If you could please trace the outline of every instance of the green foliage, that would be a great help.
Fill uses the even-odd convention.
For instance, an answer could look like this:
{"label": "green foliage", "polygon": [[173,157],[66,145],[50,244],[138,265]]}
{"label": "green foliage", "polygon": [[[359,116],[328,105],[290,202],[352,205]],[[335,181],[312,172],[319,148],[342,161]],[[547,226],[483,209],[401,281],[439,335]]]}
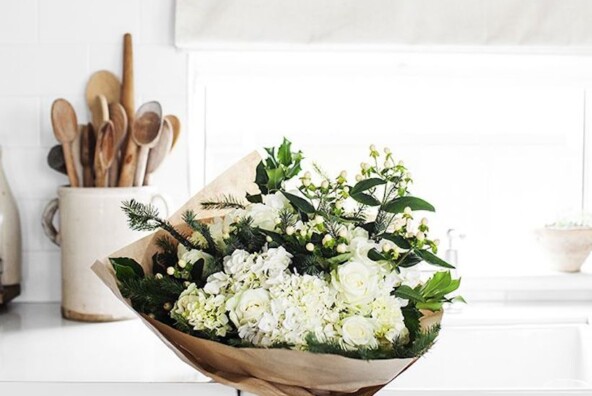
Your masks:
{"label": "green foliage", "polygon": [[124,279],[139,278],[144,278],[144,271],[140,264],[131,258],[121,257],[118,258],[111,258],[109,259],[115,271],[116,277],[120,280]]}
{"label": "green foliage", "polygon": [[128,277],[118,278],[120,291],[125,298],[129,298],[134,309],[145,314],[152,315],[157,319],[166,323],[170,323],[168,311],[164,306],[169,303],[171,307],[184,289],[182,282],[170,277],[164,277],[160,279],[152,276],[147,276],[142,278],[136,277]]}
{"label": "green foliage", "polygon": [[224,195],[217,199],[210,200],[201,202],[202,208],[207,210],[218,209],[244,209],[245,205],[242,200],[232,196],[228,195]]}
{"label": "green foliage", "polygon": [[376,198],[372,195],[360,192],[361,193],[351,194],[351,197],[358,202],[364,205],[373,207],[380,206],[381,202]]}
{"label": "green foliage", "polygon": [[[442,309],[442,305],[446,302],[452,302],[453,300],[445,297],[459,288],[461,280],[459,279],[453,279],[449,271],[442,271],[440,272],[436,272],[426,283],[421,286],[416,287],[416,290],[422,297],[421,301],[417,300],[416,307],[419,309],[426,309],[434,311],[438,311]],[[465,301],[461,297],[456,299],[456,301]]]}
{"label": "green foliage", "polygon": [[408,207],[412,210],[422,210],[435,212],[435,208],[430,204],[424,200],[416,197],[408,196],[403,197],[399,197],[385,203],[382,208],[384,211],[395,214],[399,213],[403,213],[404,209]]}
{"label": "green foliage", "polygon": [[416,249],[414,249],[415,254],[428,263],[437,266],[445,268],[454,269],[455,267],[445,261],[434,254],[426,250]]}
{"label": "green foliage", "polygon": [[284,138],[283,142],[279,147],[276,154],[275,148],[265,148],[268,154],[267,158],[259,164],[256,170],[256,182],[262,194],[269,194],[280,190],[286,181],[296,176],[301,170],[301,163],[303,156],[301,151],[295,152],[291,151],[291,142]]}
{"label": "green foliage", "polygon": [[419,357],[429,350],[434,343],[440,330],[440,326],[436,325],[424,332],[419,332],[411,342],[400,342],[396,341],[392,344],[382,344],[375,348],[361,348],[352,351],[346,350],[336,342],[323,342],[318,340],[315,335],[311,333],[306,336],[306,340],[308,347],[308,351],[315,353],[333,354],[355,359],[367,360],[386,359],[409,358]]}
{"label": "green foliage", "polygon": [[160,218],[158,211],[153,205],[147,204],[143,204],[133,199],[128,201],[123,202],[122,208],[128,219],[128,224],[131,229],[139,231],[153,231],[160,228],[166,231],[180,243],[189,249],[196,249],[200,248],[188,240],[189,239],[176,230],[168,221]]}
{"label": "green foliage", "polygon": [[369,178],[359,181],[350,191],[350,195],[355,195],[361,193],[370,189],[377,186],[386,184],[388,182],[387,181],[380,178]]}
{"label": "green foliage", "polygon": [[303,213],[310,214],[315,212],[315,208],[310,202],[305,199],[290,193],[283,191],[281,192],[295,208]]}

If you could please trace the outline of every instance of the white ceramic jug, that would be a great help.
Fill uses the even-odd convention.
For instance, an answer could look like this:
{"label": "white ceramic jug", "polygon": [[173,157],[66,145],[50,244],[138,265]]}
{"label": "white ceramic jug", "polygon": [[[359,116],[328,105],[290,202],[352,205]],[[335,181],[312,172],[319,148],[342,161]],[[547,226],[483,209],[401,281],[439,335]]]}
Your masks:
{"label": "white ceramic jug", "polygon": [[2,295],[0,299],[0,304],[17,296],[20,291],[22,251],[20,219],[18,209],[14,198],[10,189],[1,164],[1,149],[0,152],[0,284],[3,289]]}
{"label": "white ceramic jug", "polygon": [[[146,234],[128,229],[126,216],[121,208],[123,201],[133,199],[145,203],[152,203],[160,199],[168,212],[166,200],[151,186],[122,188],[82,188],[60,187],[58,191],[58,198],[49,202],[43,214],[43,225],[46,235],[61,248],[62,288],[62,314],[65,318],[83,321],[110,321],[130,318],[134,316],[127,307],[115,298],[90,269],[95,260],[102,258],[113,252],[142,237]],[[58,207],[60,224],[58,232],[53,225],[53,219]],[[163,218],[169,214],[164,212]]]}

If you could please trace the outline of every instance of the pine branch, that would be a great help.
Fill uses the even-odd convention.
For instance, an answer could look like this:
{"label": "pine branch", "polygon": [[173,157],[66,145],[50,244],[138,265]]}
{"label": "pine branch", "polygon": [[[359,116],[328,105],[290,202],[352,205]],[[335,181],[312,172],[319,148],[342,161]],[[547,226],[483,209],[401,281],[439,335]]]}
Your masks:
{"label": "pine branch", "polygon": [[191,210],[188,210],[183,213],[182,218],[185,223],[194,231],[202,235],[206,242],[207,246],[203,246],[203,250],[204,250],[211,254],[216,254],[216,246],[215,242],[212,237],[208,226],[197,219],[195,212]]}
{"label": "pine branch", "polygon": [[232,196],[228,195],[224,195],[219,198],[214,200],[210,200],[202,202],[201,203],[202,208],[207,210],[218,209],[244,209],[245,205],[242,200]]}
{"label": "pine branch", "polygon": [[148,204],[143,204],[133,199],[128,201],[124,201],[122,208],[128,218],[128,224],[131,229],[139,231],[153,231],[160,228],[168,232],[175,239],[189,250],[200,249],[180,233],[166,220],[160,218],[158,210],[152,205]]}

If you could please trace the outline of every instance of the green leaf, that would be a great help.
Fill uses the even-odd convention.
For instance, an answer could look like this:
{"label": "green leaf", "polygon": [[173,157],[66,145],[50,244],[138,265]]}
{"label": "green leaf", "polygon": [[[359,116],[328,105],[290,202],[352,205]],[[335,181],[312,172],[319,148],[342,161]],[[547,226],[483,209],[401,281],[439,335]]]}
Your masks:
{"label": "green leaf", "polygon": [[362,193],[358,193],[356,194],[350,194],[351,197],[358,202],[368,206],[378,206],[380,205],[380,201],[371,195],[370,194]]}
{"label": "green leaf", "polygon": [[410,287],[405,285],[400,286],[394,290],[394,295],[397,297],[409,300],[415,302],[423,302],[424,300],[420,292],[415,290]]}
{"label": "green leaf", "polygon": [[390,201],[383,206],[382,209],[387,212],[396,214],[399,213],[403,213],[406,207],[410,207],[412,211],[413,210],[423,210],[435,212],[435,208],[430,204],[424,200],[416,197],[408,196],[396,198]]}
{"label": "green leaf", "polygon": [[284,179],[284,172],[282,168],[276,168],[274,169],[267,169],[266,171],[269,179],[267,185],[268,189],[271,190],[277,190],[281,187],[281,183]]}
{"label": "green leaf", "polygon": [[369,178],[359,181],[350,191],[350,195],[354,195],[365,191],[369,189],[377,186],[386,184],[386,181],[382,179],[378,178]]}
{"label": "green leaf", "polygon": [[115,271],[117,279],[121,281],[122,280],[133,278],[142,278],[145,276],[144,271],[141,265],[131,258],[123,257],[118,258],[109,258],[110,261]]}
{"label": "green leaf", "polygon": [[404,238],[403,237],[399,235],[389,234],[383,234],[378,237],[380,238],[388,240],[392,242],[400,248],[403,249],[410,249],[411,247],[410,243]]}
{"label": "green leaf", "polygon": [[256,175],[255,182],[258,186],[260,189],[262,194],[267,194],[268,190],[267,188],[267,184],[269,180],[265,167],[264,161],[260,161],[256,168]]}
{"label": "green leaf", "polygon": [[380,253],[377,249],[373,248],[368,253],[368,258],[372,260],[373,261],[380,261],[387,260],[387,258]]}
{"label": "green leaf", "polygon": [[292,163],[291,142],[285,138],[284,139],[278,150],[278,159],[281,165],[288,166]]}
{"label": "green leaf", "polygon": [[461,296],[460,295],[458,296],[453,297],[451,301],[454,302],[467,303],[465,299]]}
{"label": "green leaf", "polygon": [[416,255],[414,254],[409,254],[403,259],[399,262],[397,264],[399,267],[406,268],[414,266],[422,261],[422,259]]}
{"label": "green leaf", "polygon": [[251,203],[262,203],[262,194],[250,195],[252,194],[247,194],[246,197],[247,201]]}
{"label": "green leaf", "polygon": [[330,258],[326,260],[329,264],[333,265],[334,264],[340,264],[345,262],[350,259],[353,255],[352,253],[348,252],[349,253],[344,253]]}
{"label": "green leaf", "polygon": [[425,283],[421,289],[422,294],[425,298],[442,296],[446,294],[441,291],[450,286],[451,280],[450,271],[444,271],[442,272],[437,272]]}
{"label": "green leaf", "polygon": [[454,269],[455,267],[445,261],[432,253],[426,250],[414,249],[414,252],[422,259],[428,263],[437,266],[445,268]]}
{"label": "green leaf", "polygon": [[292,205],[301,211],[305,213],[314,213],[315,211],[314,207],[313,206],[310,202],[303,198],[287,192],[283,191],[282,190],[282,194],[289,200]]}
{"label": "green leaf", "polygon": [[424,309],[432,311],[438,311],[442,309],[443,302],[430,301],[428,302],[420,302],[415,305],[419,309]]}

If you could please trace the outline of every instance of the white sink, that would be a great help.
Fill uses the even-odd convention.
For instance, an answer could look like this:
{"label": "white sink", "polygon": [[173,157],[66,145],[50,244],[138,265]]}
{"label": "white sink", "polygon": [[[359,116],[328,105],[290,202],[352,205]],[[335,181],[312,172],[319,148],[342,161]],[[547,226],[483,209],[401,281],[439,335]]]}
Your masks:
{"label": "white sink", "polygon": [[577,324],[557,325],[540,325],[460,327],[444,328],[437,343],[425,356],[387,387],[392,390],[426,390],[485,391],[520,390],[556,394],[555,391],[585,391],[592,394],[592,327],[588,324]]}

